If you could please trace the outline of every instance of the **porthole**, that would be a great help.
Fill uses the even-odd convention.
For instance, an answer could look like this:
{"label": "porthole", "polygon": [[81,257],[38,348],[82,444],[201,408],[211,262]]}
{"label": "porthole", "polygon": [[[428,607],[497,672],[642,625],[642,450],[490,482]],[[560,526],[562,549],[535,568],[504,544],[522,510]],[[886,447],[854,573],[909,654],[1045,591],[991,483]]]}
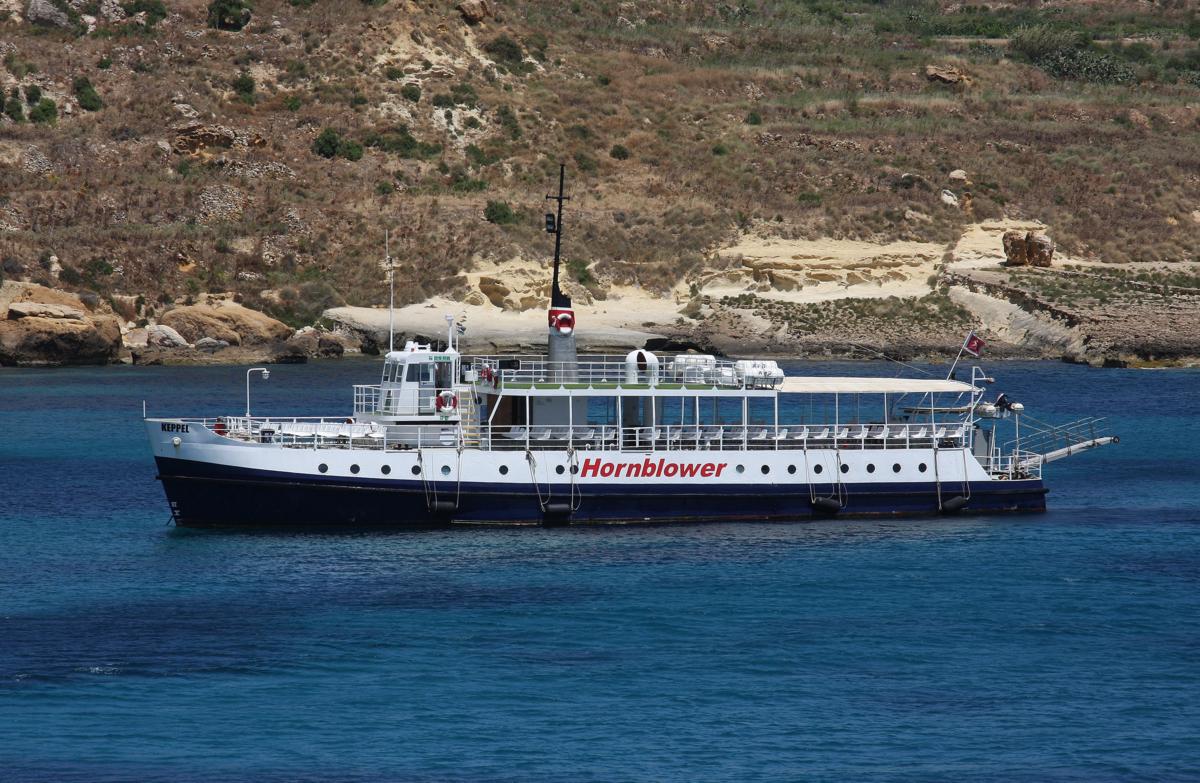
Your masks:
{"label": "porthole", "polygon": [[920,463],[918,466],[918,470],[923,473],[927,471],[927,465],[924,463]]}
{"label": "porthole", "polygon": [[386,464],[381,467],[381,472],[385,475],[389,475],[391,471],[390,465],[386,465]]}
{"label": "porthole", "polygon": [[571,474],[578,474],[579,470],[579,466],[577,465],[571,465],[570,470]]}
{"label": "porthole", "polygon": [[555,469],[555,470],[558,475],[562,475],[565,471],[565,467],[561,465],[557,465]]}
{"label": "porthole", "polygon": [[742,465],[740,464],[736,466],[736,472],[740,474],[744,473],[746,468]]}
{"label": "porthole", "polygon": [[451,473],[451,468],[447,465],[442,466],[440,471],[443,476],[449,476]]}
{"label": "porthole", "polygon": [[873,474],[875,471],[875,465],[872,463],[868,463],[866,467],[867,472]]}
{"label": "porthole", "polygon": [[842,463],[840,467],[840,471],[844,474],[848,473],[850,469],[850,465]]}
{"label": "porthole", "polygon": [[353,474],[358,474],[360,471],[360,467],[356,464],[352,464],[349,471]]}
{"label": "porthole", "polygon": [[893,472],[898,474],[901,470],[901,465],[898,463],[894,463],[892,467]]}
{"label": "porthole", "polygon": [[823,466],[819,464],[815,466],[814,467],[814,473],[819,474],[823,472]]}
{"label": "porthole", "polygon": [[501,465],[498,470],[501,475],[507,475],[509,471],[508,465]]}
{"label": "porthole", "polygon": [[422,470],[420,465],[414,465],[411,470],[413,475],[421,475]]}
{"label": "porthole", "polygon": [[764,465],[761,467],[761,471],[764,475],[769,474],[770,470],[770,468],[768,465]]}
{"label": "porthole", "polygon": [[323,474],[328,471],[328,467],[326,463],[321,463],[318,467],[319,472]]}
{"label": "porthole", "polygon": [[788,468],[788,473],[793,475],[796,473],[797,469],[795,465],[789,465]]}

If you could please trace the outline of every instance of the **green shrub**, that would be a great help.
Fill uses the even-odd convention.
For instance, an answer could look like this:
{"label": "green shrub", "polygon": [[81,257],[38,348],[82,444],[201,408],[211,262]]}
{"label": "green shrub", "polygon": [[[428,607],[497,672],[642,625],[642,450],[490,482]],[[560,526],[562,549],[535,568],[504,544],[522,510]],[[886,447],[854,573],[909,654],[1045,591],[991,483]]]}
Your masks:
{"label": "green shrub", "polygon": [[354,92],[350,97],[348,103],[353,108],[357,108],[368,104],[368,100],[365,95],[359,92]]}
{"label": "green shrub", "polygon": [[29,111],[29,117],[30,121],[40,124],[48,124],[52,125],[56,123],[58,115],[56,103],[52,100],[47,98],[43,98]]}
{"label": "green shrub", "polygon": [[799,193],[797,197],[797,202],[803,206],[814,207],[819,206],[822,202],[822,197],[819,193],[809,192]]}
{"label": "green shrub", "polygon": [[450,186],[452,192],[463,194],[468,193],[481,192],[487,189],[489,185],[487,181],[470,177],[463,172],[457,172],[451,181]]}
{"label": "green shrub", "polygon": [[379,197],[385,197],[395,192],[395,185],[389,181],[380,181],[376,183],[375,192]]}
{"label": "green shrub", "polygon": [[127,2],[122,5],[123,9],[129,17],[142,12],[146,12],[146,27],[152,27],[167,16],[167,10],[164,4],[161,0],[132,0],[131,2]]}
{"label": "green shrub", "polygon": [[24,107],[20,97],[18,89],[14,87],[11,92],[9,97],[4,104],[4,113],[15,123],[20,123],[25,121]]}
{"label": "green shrub", "polygon": [[303,103],[302,99],[295,94],[286,96],[283,100],[283,104],[286,109],[293,112],[297,111],[302,107]]}
{"label": "green shrub", "polygon": [[493,164],[499,161],[499,156],[493,153],[486,152],[475,144],[471,144],[466,147],[465,152],[466,156],[471,163],[476,166],[481,167]]}
{"label": "green shrub", "polygon": [[596,77],[597,83],[601,86],[608,86],[611,82],[611,77],[605,74],[601,74]]}
{"label": "green shrub", "polygon": [[74,286],[80,285],[83,281],[82,275],[73,267],[64,265],[59,274],[59,280],[69,285]]}
{"label": "green shrub", "polygon": [[520,44],[507,35],[502,34],[496,38],[490,41],[483,46],[484,51],[492,57],[499,66],[519,75],[530,71],[533,67],[524,61],[524,52]]}
{"label": "green shrub", "polygon": [[113,62],[111,58],[107,56],[103,56],[97,63],[97,68],[101,70],[106,70],[110,68]]}
{"label": "green shrub", "polygon": [[507,202],[503,201],[493,201],[489,200],[486,205],[484,213],[485,219],[493,224],[502,225],[506,225],[518,223],[519,217],[511,208]]}
{"label": "green shrub", "polygon": [[30,106],[35,106],[41,99],[43,97],[41,88],[37,85],[26,85],[23,90],[26,104]]}
{"label": "green shrub", "polygon": [[251,11],[245,0],[213,0],[208,4],[207,21],[208,26],[218,30],[233,31],[241,31],[251,20]]}
{"label": "green shrub", "polygon": [[1009,39],[1009,50],[1023,56],[1035,64],[1040,60],[1066,50],[1074,50],[1083,44],[1079,31],[1042,24],[1041,25],[1025,26],[1016,30]]}
{"label": "green shrub", "polygon": [[385,78],[392,81],[396,81],[400,80],[405,76],[404,71],[402,68],[395,66],[387,66],[384,71]]}
{"label": "green shrub", "polygon": [[761,125],[763,121],[761,115],[756,111],[750,111],[745,118],[745,124],[756,126]]}
{"label": "green shrub", "polygon": [[79,77],[74,80],[73,87],[74,92],[79,105],[83,109],[87,111],[99,111],[103,106],[103,102],[91,83],[86,77]]}
{"label": "green shrub", "polygon": [[455,104],[454,98],[450,94],[442,93],[433,96],[432,101],[433,106],[439,108],[449,108],[454,106]]}
{"label": "green shrub", "polygon": [[573,278],[582,285],[588,285],[595,282],[595,279],[589,268],[587,261],[580,259],[569,259],[566,263],[568,271]]}
{"label": "green shrub", "polygon": [[583,152],[577,152],[572,156],[579,170],[585,173],[595,173],[599,168],[598,163],[595,159]]}
{"label": "green shrub", "polygon": [[327,127],[321,132],[313,143],[312,148],[313,152],[323,157],[331,159],[337,155],[342,141],[340,134],[336,130]]}
{"label": "green shrub", "polygon": [[1056,78],[1099,83],[1128,83],[1135,80],[1136,75],[1131,67],[1109,55],[1088,49],[1063,50],[1037,61],[1038,66],[1051,76]]}
{"label": "green shrub", "polygon": [[502,126],[513,140],[519,139],[522,133],[517,116],[510,106],[503,104],[497,110],[497,118]]}
{"label": "green shrub", "polygon": [[621,144],[614,144],[610,150],[610,157],[611,157],[617,160],[627,160],[630,156],[629,150]]}
{"label": "green shrub", "polygon": [[405,158],[420,159],[432,157],[440,153],[442,149],[440,145],[421,142],[416,139],[404,124],[380,130],[375,130],[365,136],[364,143],[368,146],[389,153],[397,154]]}
{"label": "green shrub", "polygon": [[714,156],[723,156],[729,154],[729,148],[722,143],[717,143],[712,147],[711,151]]}
{"label": "green shrub", "polygon": [[244,71],[231,81],[231,87],[242,101],[252,105],[255,101],[255,94],[256,86],[255,81],[251,75]]}

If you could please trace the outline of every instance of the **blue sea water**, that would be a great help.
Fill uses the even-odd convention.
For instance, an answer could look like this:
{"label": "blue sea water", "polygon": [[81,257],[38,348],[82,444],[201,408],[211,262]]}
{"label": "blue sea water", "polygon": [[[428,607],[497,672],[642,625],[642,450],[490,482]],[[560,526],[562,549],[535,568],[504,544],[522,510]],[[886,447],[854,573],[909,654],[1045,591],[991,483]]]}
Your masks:
{"label": "blue sea water", "polygon": [[[1200,453],[1194,427],[1200,404],[1200,371],[1103,370],[1049,363],[996,363],[997,386],[1044,420],[1109,414],[1122,443],[1049,466],[1050,510],[1045,515],[574,529],[482,528],[396,534],[198,532],[172,528],[139,420],[144,398],[152,414],[234,414],[244,407],[244,368],[118,368],[0,371],[0,780],[106,781],[331,780],[495,781],[1200,780]],[[349,384],[373,381],[377,363],[347,362],[275,367],[268,383],[254,382],[256,413],[338,413],[350,408]],[[892,374],[885,364],[826,366],[824,371]]]}

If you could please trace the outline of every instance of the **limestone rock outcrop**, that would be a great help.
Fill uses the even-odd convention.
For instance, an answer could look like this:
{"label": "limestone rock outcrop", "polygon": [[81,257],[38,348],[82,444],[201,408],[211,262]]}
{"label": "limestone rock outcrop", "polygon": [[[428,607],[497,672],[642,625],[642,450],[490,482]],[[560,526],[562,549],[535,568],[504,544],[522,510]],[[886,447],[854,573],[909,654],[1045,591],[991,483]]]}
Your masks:
{"label": "limestone rock outcrop", "polygon": [[217,300],[210,303],[179,307],[171,310],[161,316],[160,324],[171,327],[188,342],[195,343],[206,337],[226,342],[235,346],[257,345],[283,341],[292,336],[292,329],[274,318],[230,301]]}
{"label": "limestone rock outcrop", "polygon": [[1047,267],[1051,266],[1055,245],[1051,239],[1043,234],[1038,234],[1031,232],[1022,233],[1011,229],[1003,235],[1002,239],[1007,266],[1026,266]]}
{"label": "limestone rock outcrop", "polygon": [[960,84],[967,85],[971,84],[971,77],[959,68],[954,66],[929,64],[925,68],[925,75],[927,80],[932,82],[952,85],[956,85]]}
{"label": "limestone rock outcrop", "polygon": [[33,366],[51,366],[73,364],[104,364],[115,360],[121,347],[120,321],[111,314],[91,312],[77,296],[30,283],[4,283],[0,288],[0,309],[4,314],[0,324],[0,365]]}
{"label": "limestone rock outcrop", "polygon": [[146,345],[161,348],[186,348],[191,346],[174,328],[161,324],[150,325],[146,330]]}
{"label": "limestone rock outcrop", "polygon": [[67,14],[49,0],[29,0],[25,16],[29,22],[66,28],[70,26],[70,20]]}
{"label": "limestone rock outcrop", "polygon": [[457,7],[464,20],[469,24],[477,24],[494,15],[492,8],[488,0],[464,0]]}

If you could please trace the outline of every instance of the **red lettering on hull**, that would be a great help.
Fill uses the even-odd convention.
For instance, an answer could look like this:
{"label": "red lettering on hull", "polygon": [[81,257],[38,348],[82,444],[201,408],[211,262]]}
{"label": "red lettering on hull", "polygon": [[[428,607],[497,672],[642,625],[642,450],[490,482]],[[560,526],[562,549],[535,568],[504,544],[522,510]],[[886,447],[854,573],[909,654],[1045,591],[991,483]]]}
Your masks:
{"label": "red lettering on hull", "polygon": [[648,458],[639,463],[615,463],[596,458],[585,458],[579,473],[581,478],[669,478],[720,477],[728,463],[684,463],[668,462],[662,458],[655,460]]}

